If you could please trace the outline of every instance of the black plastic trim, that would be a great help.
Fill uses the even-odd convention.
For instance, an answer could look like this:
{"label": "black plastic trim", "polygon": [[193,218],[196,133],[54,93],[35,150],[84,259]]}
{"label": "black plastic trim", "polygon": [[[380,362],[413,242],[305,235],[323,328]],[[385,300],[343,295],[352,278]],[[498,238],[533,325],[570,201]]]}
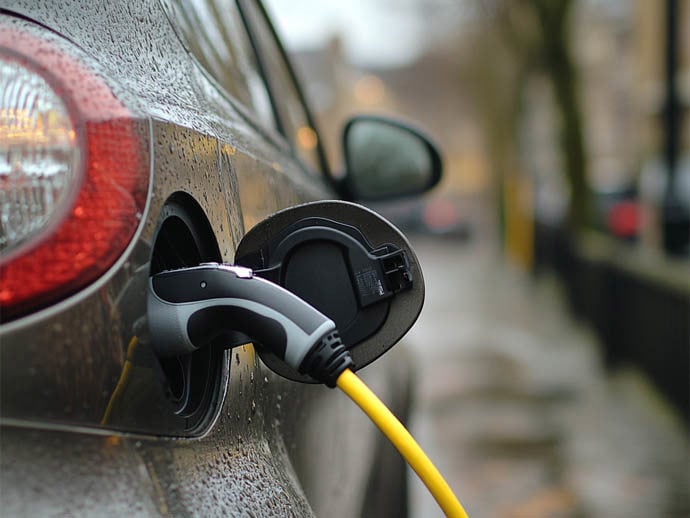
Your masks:
{"label": "black plastic trim", "polygon": [[[343,158],[345,166],[345,174],[338,183],[338,191],[344,199],[351,201],[381,201],[399,199],[416,196],[430,190],[438,184],[441,179],[443,170],[443,161],[440,153],[432,138],[425,132],[416,126],[392,117],[372,115],[357,115],[350,118],[343,128],[342,137]],[[377,196],[364,196],[358,193],[354,187],[351,174],[349,173],[351,160],[347,144],[348,134],[352,126],[360,121],[368,121],[385,122],[392,126],[402,128],[416,135],[422,140],[430,154],[432,171],[431,176],[428,183],[420,189],[403,194],[396,194]]]}

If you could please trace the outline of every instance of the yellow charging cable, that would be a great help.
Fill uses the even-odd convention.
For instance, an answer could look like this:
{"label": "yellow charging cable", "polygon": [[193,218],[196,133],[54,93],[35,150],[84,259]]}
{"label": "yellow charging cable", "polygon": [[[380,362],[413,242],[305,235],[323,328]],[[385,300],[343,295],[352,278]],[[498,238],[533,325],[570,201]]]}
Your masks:
{"label": "yellow charging cable", "polygon": [[361,408],[392,443],[430,491],[433,496],[447,517],[467,518],[468,516],[464,509],[442,476],[408,431],[375,394],[350,369],[346,369],[336,380],[337,386]]}
{"label": "yellow charging cable", "polygon": [[128,382],[132,367],[132,359],[138,343],[138,338],[133,336],[128,345],[126,356],[119,379],[112,393],[103,416],[100,422],[101,426],[107,424],[114,406],[121,396]]}

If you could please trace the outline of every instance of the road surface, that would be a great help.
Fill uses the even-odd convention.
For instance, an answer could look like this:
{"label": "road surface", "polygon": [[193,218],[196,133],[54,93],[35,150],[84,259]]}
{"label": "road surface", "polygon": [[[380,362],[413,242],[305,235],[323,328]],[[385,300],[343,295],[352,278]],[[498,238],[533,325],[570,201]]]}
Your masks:
{"label": "road surface", "polygon": [[[418,364],[417,395],[412,431],[456,492],[472,517],[690,517],[687,431],[640,372],[630,369],[607,375],[599,357],[597,339],[588,328],[571,317],[554,278],[533,279],[503,262],[495,249],[483,243],[412,238],[426,279],[427,295],[424,311],[405,340]],[[440,516],[438,507],[412,473],[412,517]]]}

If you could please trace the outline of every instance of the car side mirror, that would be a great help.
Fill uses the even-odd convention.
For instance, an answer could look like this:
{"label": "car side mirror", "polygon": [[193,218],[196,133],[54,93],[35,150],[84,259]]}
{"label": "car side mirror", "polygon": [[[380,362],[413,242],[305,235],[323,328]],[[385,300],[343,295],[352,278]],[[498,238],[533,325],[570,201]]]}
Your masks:
{"label": "car side mirror", "polygon": [[410,196],[420,194],[429,190],[439,182],[442,172],[442,163],[440,155],[436,147],[428,137],[418,130],[397,120],[376,116],[356,116],[348,121],[343,131],[343,151],[345,167],[345,175],[340,184],[344,198],[360,201],[376,201]]}

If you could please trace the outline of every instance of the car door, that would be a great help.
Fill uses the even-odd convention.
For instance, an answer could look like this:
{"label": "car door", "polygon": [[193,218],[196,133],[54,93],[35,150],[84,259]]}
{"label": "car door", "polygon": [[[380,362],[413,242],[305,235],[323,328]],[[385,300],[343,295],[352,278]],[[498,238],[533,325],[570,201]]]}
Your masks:
{"label": "car door", "polygon": [[[238,127],[237,120],[220,117],[215,120],[224,177],[229,192],[239,192],[239,199],[246,230],[277,210],[309,199],[332,197],[323,153],[319,139],[287,58],[261,6],[253,1],[237,3],[233,0],[197,0],[193,2],[165,2],[166,9],[181,40],[215,88],[201,87],[198,94],[202,103],[211,106],[216,113],[239,111],[245,118],[247,128]],[[230,205],[237,201],[228,199]],[[240,185],[234,185],[236,178]]]}
{"label": "car door", "polygon": [[262,7],[256,1],[198,0],[194,2],[173,3],[169,9],[185,44],[216,85],[223,99],[207,89],[201,92],[204,102],[217,103],[222,114],[222,100],[230,102],[244,114],[251,128],[246,140],[238,143],[236,124],[220,119],[218,130],[221,156],[224,162],[226,179],[231,183],[236,175],[239,182],[239,197],[246,230],[277,210],[305,200],[330,196],[326,164],[320,141],[289,62]]}
{"label": "car door", "polygon": [[[398,455],[386,445],[355,406],[321,387],[293,383],[276,376],[256,361],[251,352],[243,351],[232,360],[228,392],[230,405],[245,420],[247,396],[251,397],[253,412],[263,413],[265,419],[273,425],[264,438],[271,447],[289,455],[291,465],[283,465],[283,470],[294,470],[313,510],[319,515],[354,516],[378,502],[391,515],[404,516],[405,500],[405,472]],[[314,199],[335,197],[329,170],[316,128],[290,63],[261,4],[253,0],[241,0],[237,4],[250,37],[256,59],[254,65],[266,84],[272,116],[253,117],[254,129],[246,148],[237,145],[236,131],[231,127],[221,127],[221,158],[226,169],[222,171],[229,190],[238,192],[245,232],[279,210]],[[394,405],[400,416],[406,415],[409,403],[407,362],[397,355],[396,360],[370,366],[364,376],[383,398]],[[250,380],[265,380],[267,387],[245,382],[248,376]],[[229,15],[232,6],[225,1],[225,16]],[[380,465],[388,465],[395,473],[387,473]]]}
{"label": "car door", "polygon": [[293,204],[279,199],[270,207],[257,201],[267,194],[266,189],[274,190],[277,182],[281,182],[280,191],[284,193],[283,185],[295,193],[299,201],[333,196],[329,179],[329,170],[318,134],[287,56],[261,4],[253,0],[242,0],[238,2],[246,27],[250,33],[257,58],[257,64],[267,84],[275,120],[275,127],[279,134],[276,144],[286,154],[280,161],[271,163],[269,173],[274,179],[261,175],[247,174],[246,170],[238,170],[242,207],[247,230],[277,210]]}
{"label": "car door", "polygon": [[[261,5],[252,1],[236,3],[230,0],[199,0],[195,2],[170,4],[173,21],[183,41],[214,87],[199,90],[200,102],[214,105],[217,113],[240,111],[247,125],[220,117],[213,121],[218,141],[221,174],[230,214],[241,212],[244,233],[277,211],[314,199],[335,197],[318,136],[289,63]],[[233,351],[224,412],[236,418],[228,424],[223,416],[210,436],[219,447],[238,435],[247,449],[255,451],[256,442],[260,443],[257,466],[261,473],[268,468],[271,480],[280,480],[292,475],[294,467],[301,487],[315,512],[347,516],[356,515],[363,501],[373,464],[376,433],[353,405],[321,387],[297,384],[276,376],[260,363],[251,347]],[[238,55],[248,42],[237,41],[243,30],[247,31],[252,54]],[[222,463],[231,473],[238,468],[234,463]],[[199,455],[199,450],[184,448],[185,455]],[[244,89],[236,84],[238,76],[246,78]],[[385,384],[373,382],[381,394]],[[239,13],[243,25],[236,24]],[[331,448],[335,442],[342,447]]]}

